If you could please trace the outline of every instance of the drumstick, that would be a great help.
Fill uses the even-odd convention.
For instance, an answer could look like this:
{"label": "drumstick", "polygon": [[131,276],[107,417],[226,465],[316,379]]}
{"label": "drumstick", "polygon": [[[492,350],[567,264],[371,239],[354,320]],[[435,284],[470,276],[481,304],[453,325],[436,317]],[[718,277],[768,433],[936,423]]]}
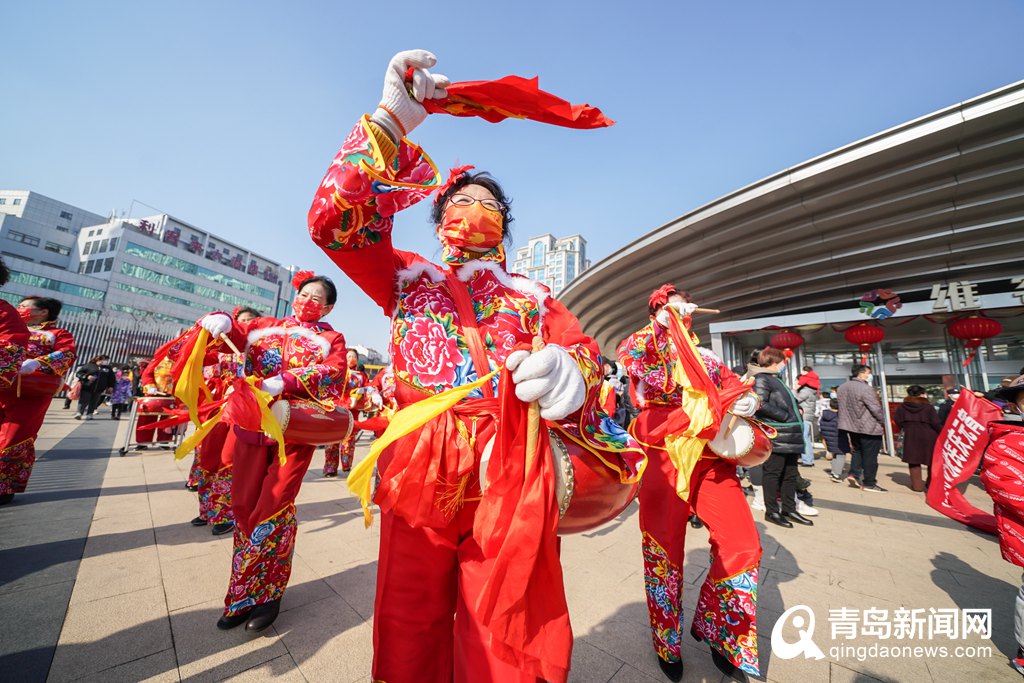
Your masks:
{"label": "drumstick", "polygon": [[241,355],[241,353],[231,340],[226,333],[220,333],[219,337],[231,350],[235,354]]}
{"label": "drumstick", "polygon": [[[528,470],[532,460],[535,456],[539,439],[540,423],[540,410],[538,401],[532,401],[529,405],[527,419],[526,450],[527,468]],[[533,353],[542,349],[544,345],[543,339],[539,335],[533,338]]]}
{"label": "drumstick", "polygon": [[709,314],[719,314],[722,312],[718,309],[704,308],[697,308],[692,312],[696,313]]}
{"label": "drumstick", "polygon": [[20,398],[21,392],[21,374],[19,370],[16,382],[16,398]]}
{"label": "drumstick", "polygon": [[739,418],[736,414],[730,414],[730,418],[726,425],[724,436],[727,438],[735,426]]}

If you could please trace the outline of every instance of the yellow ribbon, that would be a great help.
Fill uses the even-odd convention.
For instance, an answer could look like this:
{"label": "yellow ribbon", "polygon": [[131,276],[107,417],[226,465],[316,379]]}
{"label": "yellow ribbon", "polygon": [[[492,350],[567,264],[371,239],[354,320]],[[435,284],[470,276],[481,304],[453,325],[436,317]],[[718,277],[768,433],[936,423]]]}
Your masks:
{"label": "yellow ribbon", "polygon": [[[668,435],[665,440],[666,449],[677,472],[676,491],[678,497],[683,500],[688,500],[690,493],[690,478],[708,440],[697,436],[714,422],[714,416],[710,408],[707,395],[694,387],[686,374],[682,364],[677,357],[672,370],[672,377],[677,386],[683,388],[681,408],[691,420],[684,431]],[[706,372],[706,366],[689,333],[682,324],[678,312],[668,307],[683,333],[678,336],[683,338]]]}
{"label": "yellow ribbon", "polygon": [[487,384],[501,369],[496,369],[475,382],[450,389],[412,404],[396,412],[384,433],[373,444],[367,457],[352,469],[347,479],[347,487],[360,500],[364,515],[365,527],[372,525],[372,513],[370,509],[374,468],[381,452],[400,438],[412,432],[452,407],[474,390]]}
{"label": "yellow ribbon", "polygon": [[190,419],[197,427],[201,427],[198,416],[199,395],[201,391],[209,401],[212,397],[203,376],[203,367],[206,351],[210,336],[207,330],[200,328],[195,344],[191,353],[183,368],[181,376],[174,385],[173,395],[187,407]]}
{"label": "yellow ribbon", "polygon": [[[270,403],[274,400],[270,394],[258,388],[258,384],[261,380],[253,376],[249,376],[244,379],[249,385],[259,406],[261,417],[260,429],[277,442],[279,462],[284,465],[286,460],[283,433],[280,425],[270,410]],[[175,459],[180,459],[193,450],[208,434],[220,420],[224,409],[222,405],[219,410],[208,420],[200,425],[195,433],[182,442],[175,451]]]}

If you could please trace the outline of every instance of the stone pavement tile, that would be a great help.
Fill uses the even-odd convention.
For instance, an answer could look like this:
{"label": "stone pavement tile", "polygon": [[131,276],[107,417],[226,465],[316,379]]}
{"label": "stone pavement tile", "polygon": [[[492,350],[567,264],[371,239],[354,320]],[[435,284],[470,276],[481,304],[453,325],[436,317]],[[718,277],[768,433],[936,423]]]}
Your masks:
{"label": "stone pavement tile", "polygon": [[938,659],[932,659],[925,662],[934,683],[962,683],[966,682],[979,683],[1020,683],[1022,676],[1009,666],[1009,661],[1006,655],[993,648],[991,656],[980,659],[976,658],[959,658],[953,657]]}
{"label": "stone pavement tile", "polygon": [[214,600],[222,600],[226,592],[230,576],[231,566],[229,557],[211,556],[193,557],[162,561],[160,564],[168,608],[172,612],[185,608],[208,603]]}
{"label": "stone pavement tile", "polygon": [[5,673],[17,671],[20,681],[44,681],[49,670],[54,648],[60,634],[70,596],[74,586],[72,580],[67,582],[36,587],[27,587],[17,592],[0,594],[0,614],[6,615],[0,622],[0,679],[5,678]]}
{"label": "stone pavement tile", "polygon": [[617,672],[624,667],[624,662],[592,645],[584,638],[576,638],[574,642],[570,671],[568,678],[568,682],[589,683],[605,683],[613,678]]}
{"label": "stone pavement tile", "polygon": [[166,614],[166,607],[162,588],[157,587],[89,602],[79,601],[72,597],[73,608],[69,608],[50,671],[49,681],[56,683],[73,680],[165,650],[171,641],[171,631]]}
{"label": "stone pavement tile", "polygon": [[139,519],[124,517],[107,517],[99,519],[94,519],[89,530],[89,536],[86,544],[84,556],[90,557],[147,547],[155,546],[155,537],[151,522],[147,519]]}
{"label": "stone pavement tile", "polygon": [[889,677],[877,678],[843,666],[834,662],[830,662],[829,667],[830,679],[831,683],[896,683],[897,679]]}
{"label": "stone pavement tile", "polygon": [[757,606],[759,611],[768,610],[781,614],[788,607],[798,604],[805,604],[812,608],[816,613],[827,614],[832,594],[831,588],[826,583],[816,586],[776,570],[767,569],[760,572],[758,578]]}
{"label": "stone pavement tile", "polygon": [[112,494],[110,484],[105,480],[103,491],[97,501],[93,519],[100,519],[114,517],[129,518],[144,521],[148,526],[152,523],[148,496],[145,490],[136,493]]}
{"label": "stone pavement tile", "polygon": [[[28,587],[35,587],[75,580],[77,565],[86,544],[84,526],[87,530],[88,522],[83,519],[75,523],[46,525],[8,525],[0,518],[0,528],[4,529],[0,537],[0,594],[18,591]],[[17,508],[4,511],[9,513],[17,512]]]}
{"label": "stone pavement tile", "polygon": [[80,563],[71,604],[72,608],[82,602],[88,602],[126,593],[134,593],[145,588],[162,587],[163,583],[156,547],[150,546],[83,558]]}
{"label": "stone pavement tile", "polygon": [[247,635],[243,624],[229,631],[218,630],[216,623],[223,612],[223,599],[169,613],[181,678],[184,681],[218,681],[287,654],[287,649],[272,630],[256,636]]}
{"label": "stone pavement tile", "polygon": [[311,603],[338,595],[331,588],[297,553],[293,558],[291,575],[281,608],[282,612],[298,608]]}
{"label": "stone pavement tile", "polygon": [[307,605],[302,609],[282,613],[275,622],[274,628],[304,677],[310,681],[352,681],[361,677],[368,680],[372,661],[372,630],[370,624],[352,609],[339,597],[333,596]]}
{"label": "stone pavement tile", "polygon": [[365,620],[369,620],[373,615],[376,584],[377,561],[360,561],[337,569],[334,574],[323,577],[324,582],[348,605]]}
{"label": "stone pavement tile", "polygon": [[[221,680],[236,683],[261,683],[271,679],[285,683],[304,683],[308,680],[302,674],[291,657],[286,654]],[[338,680],[336,679],[321,679],[325,680]]]}
{"label": "stone pavement tile", "polygon": [[187,558],[205,557],[208,561],[229,563],[233,546],[232,534],[225,534],[221,536],[212,536],[208,528],[204,527],[198,528],[190,526],[189,520],[181,520],[174,524],[167,526],[159,526],[154,529],[161,562],[170,562]]}
{"label": "stone pavement tile", "polygon": [[[617,673],[610,679],[609,683],[661,683],[667,679],[659,673],[657,677],[646,674],[628,665],[623,665]],[[694,678],[687,674],[685,678],[688,681],[692,680],[694,681],[703,679]],[[568,680],[573,681],[577,680],[583,683],[584,679],[575,679],[571,673]],[[718,681],[717,678],[712,680]]]}
{"label": "stone pavement tile", "polygon": [[167,649],[76,680],[80,683],[135,683],[143,681],[150,683],[167,683],[180,681],[175,653],[173,647]]}

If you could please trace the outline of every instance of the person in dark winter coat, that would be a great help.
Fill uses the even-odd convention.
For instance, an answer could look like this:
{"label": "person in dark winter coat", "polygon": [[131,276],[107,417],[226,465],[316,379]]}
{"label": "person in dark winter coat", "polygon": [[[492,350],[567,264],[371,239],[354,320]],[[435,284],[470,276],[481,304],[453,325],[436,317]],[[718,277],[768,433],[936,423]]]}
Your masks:
{"label": "person in dark winter coat", "polygon": [[925,396],[925,389],[919,385],[913,385],[908,388],[908,395],[894,413],[894,421],[903,432],[903,453],[902,458],[908,465],[911,480],[910,487],[913,491],[921,492],[926,490],[927,486],[922,477],[921,465],[930,466],[932,454],[939,433],[942,428],[942,423],[936,411]]}
{"label": "person in dark winter coat", "polygon": [[832,397],[829,401],[829,407],[823,411],[819,421],[819,429],[825,442],[827,453],[832,456],[832,464],[829,476],[834,483],[841,483],[847,454],[851,451],[850,441],[847,433],[838,428],[838,400]]}
{"label": "person in dark winter coat", "polygon": [[[786,385],[776,376],[785,363],[785,356],[778,349],[766,348],[759,353],[757,366],[749,369],[754,378],[754,390],[762,404],[754,417],[774,427],[779,433],[773,441],[771,457],[763,464],[764,501],[767,507],[765,519],[780,526],[792,527],[792,522],[813,526],[813,522],[797,512],[795,498],[799,456],[804,452],[803,421],[792,393]],[[775,503],[781,488],[781,512]]]}

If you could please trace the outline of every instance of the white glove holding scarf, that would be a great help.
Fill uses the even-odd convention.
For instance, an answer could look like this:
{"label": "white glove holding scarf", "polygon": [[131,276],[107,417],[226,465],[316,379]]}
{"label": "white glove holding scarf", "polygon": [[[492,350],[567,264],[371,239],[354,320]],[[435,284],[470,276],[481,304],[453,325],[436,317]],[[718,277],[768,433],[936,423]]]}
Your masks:
{"label": "white glove holding scarf", "polygon": [[228,315],[220,313],[206,315],[200,322],[200,326],[208,332],[212,337],[217,338],[222,334],[225,334],[231,330],[232,324],[231,319]]}
{"label": "white glove holding scarf", "polygon": [[38,360],[32,359],[27,360],[23,361],[20,370],[20,374],[29,374],[33,372],[39,368],[41,364]]}
{"label": "white glove holding scarf", "polygon": [[[425,119],[428,114],[421,103],[427,99],[440,99],[447,96],[446,87],[451,84],[447,77],[439,74],[432,74],[427,70],[436,64],[437,58],[429,51],[419,49],[399,52],[390,61],[386,72],[381,102],[376,110],[371,116],[371,120],[386,131],[396,143],[405,137]],[[411,86],[412,96],[407,89],[405,75],[409,67],[413,68]]]}
{"label": "white glove holding scarf", "polygon": [[512,373],[512,379],[516,386],[516,396],[524,402],[537,401],[541,409],[540,416],[547,420],[561,420],[582,407],[586,396],[586,386],[584,378],[577,364],[564,348],[556,345],[548,345],[536,352],[515,351],[506,358],[506,366]]}
{"label": "white glove holding scarf", "polygon": [[757,395],[752,392],[747,392],[735,400],[729,409],[731,413],[741,417],[752,417],[760,406],[760,402]]}
{"label": "white glove holding scarf", "polygon": [[667,327],[669,323],[669,317],[670,313],[668,309],[673,308],[679,313],[680,317],[685,317],[691,315],[698,308],[698,304],[682,302],[668,302],[662,310],[658,312],[657,317],[658,322],[663,326]]}
{"label": "white glove holding scarf", "polygon": [[283,378],[279,375],[276,376],[268,377],[261,382],[260,389],[274,397],[278,396],[283,392],[285,387]]}

